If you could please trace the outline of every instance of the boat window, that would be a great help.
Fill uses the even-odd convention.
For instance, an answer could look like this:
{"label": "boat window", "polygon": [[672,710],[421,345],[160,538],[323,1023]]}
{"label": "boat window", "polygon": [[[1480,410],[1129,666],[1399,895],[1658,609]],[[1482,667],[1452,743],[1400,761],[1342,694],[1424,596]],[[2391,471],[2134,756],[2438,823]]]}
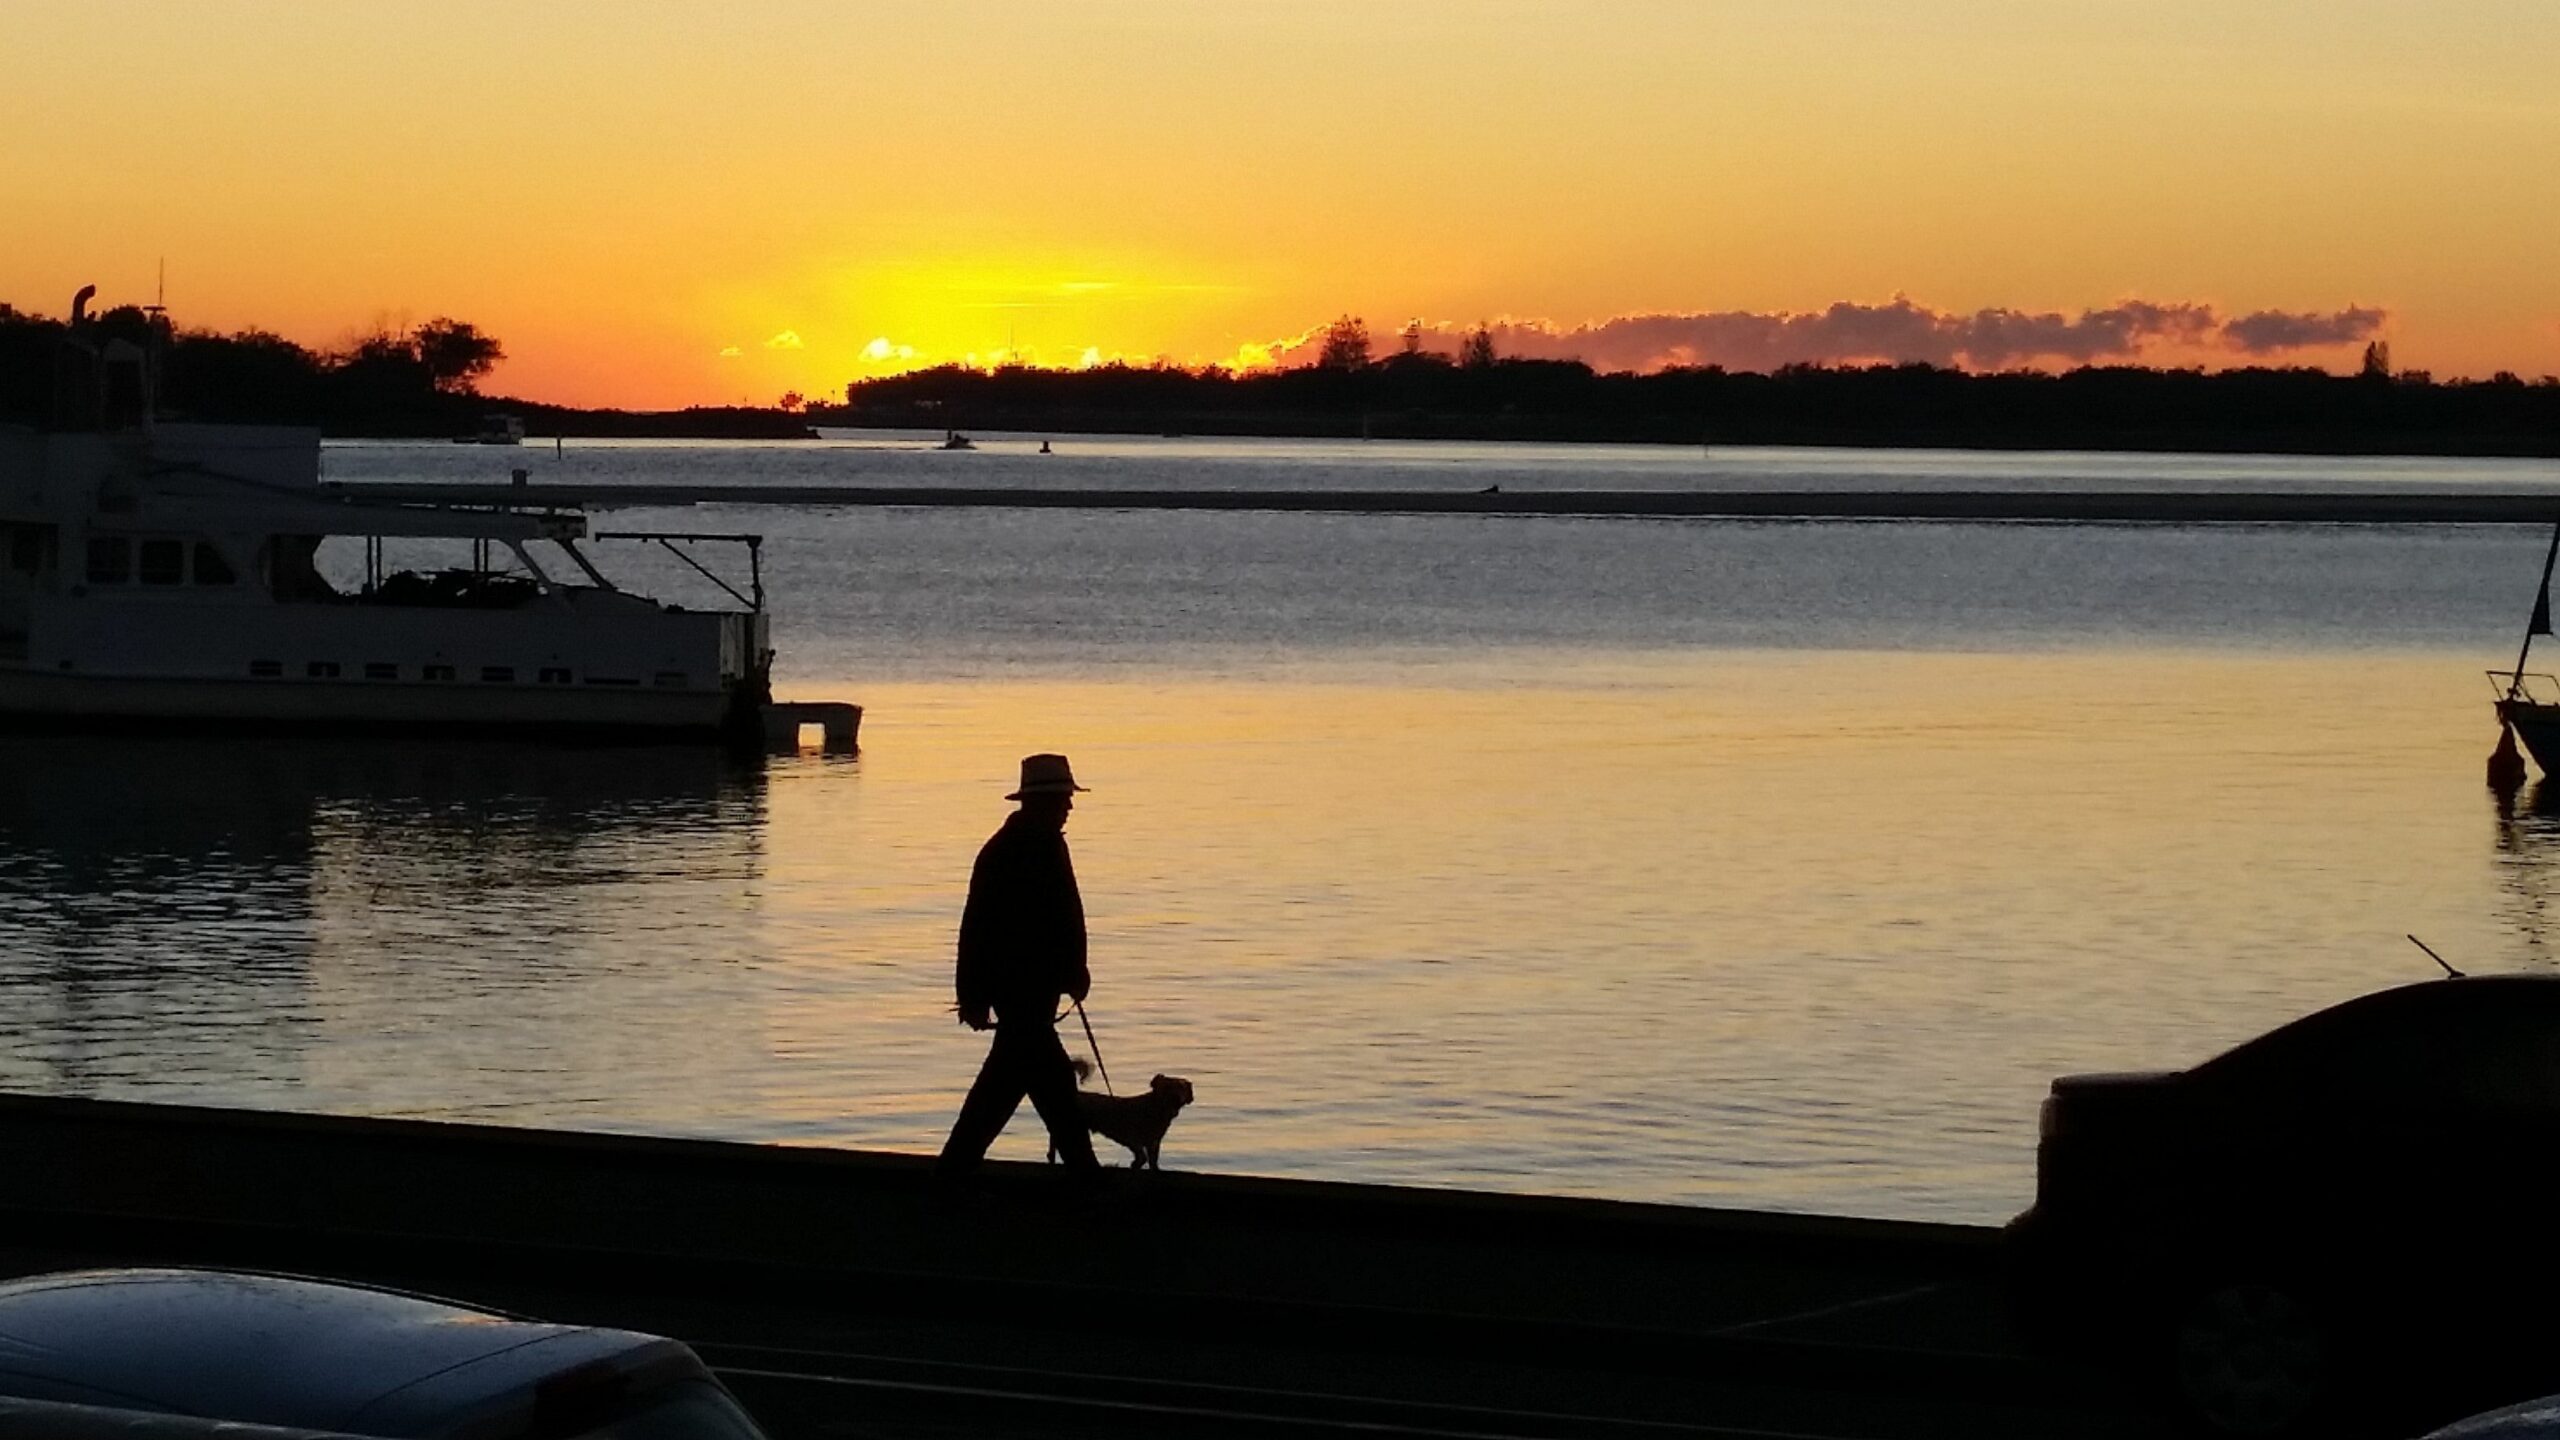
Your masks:
{"label": "boat window", "polygon": [[336,598],[337,592],[317,570],[315,558],[322,536],[276,536],[269,545],[269,568],[272,591],[276,599],[283,601],[326,600]]}
{"label": "boat window", "polygon": [[484,666],[481,671],[481,681],[489,683],[513,683],[515,676],[514,668],[505,666]]}
{"label": "boat window", "polygon": [[183,542],[173,539],[150,539],[139,543],[137,571],[139,582],[148,585],[175,585],[183,583],[185,578],[185,547]]}
{"label": "boat window", "polygon": [[51,527],[35,525],[14,525],[7,527],[9,542],[9,564],[12,569],[27,574],[40,574],[49,568],[53,547],[53,532]]}
{"label": "boat window", "polygon": [[686,683],[686,676],[684,672],[663,671],[654,673],[653,683],[657,688],[682,688]]}
{"label": "boat window", "polygon": [[306,664],[306,677],[318,679],[332,679],[339,678],[341,668],[338,662],[326,661],[311,661]]}
{"label": "boat window", "polygon": [[376,662],[367,662],[364,672],[365,678],[369,680],[395,680],[399,678],[399,668],[396,663]]}
{"label": "boat window", "polygon": [[231,585],[237,582],[237,574],[219,548],[208,542],[198,541],[193,548],[194,582],[199,585]]}
{"label": "boat window", "polygon": [[567,684],[571,682],[571,673],[568,668],[556,667],[541,668],[538,674],[538,682],[546,684]]}
{"label": "boat window", "polygon": [[252,660],[249,665],[249,672],[253,678],[281,678],[283,671],[282,662],[275,660]]}
{"label": "boat window", "polygon": [[92,584],[122,584],[128,580],[130,573],[130,542],[122,537],[92,537],[88,543],[87,580]]}
{"label": "boat window", "polygon": [[456,680],[456,671],[454,666],[447,664],[427,664],[422,667],[421,679],[431,682],[450,682]]}

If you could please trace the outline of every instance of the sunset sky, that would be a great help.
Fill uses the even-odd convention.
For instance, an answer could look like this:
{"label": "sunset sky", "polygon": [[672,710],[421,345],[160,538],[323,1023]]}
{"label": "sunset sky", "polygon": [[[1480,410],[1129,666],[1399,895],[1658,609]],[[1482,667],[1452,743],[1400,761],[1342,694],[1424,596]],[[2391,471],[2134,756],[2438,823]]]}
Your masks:
{"label": "sunset sky", "polygon": [[266,328],[324,348],[372,327],[454,315],[501,336],[511,357],[485,388],[553,401],[657,407],[837,391],[847,379],[948,360],[1264,362],[1337,313],[1361,314],[1382,337],[1418,318],[1438,336],[1504,321],[1505,349],[1623,365],[1925,358],[1977,365],[2351,363],[2368,336],[2439,375],[2560,372],[2560,6],[2545,0],[1802,0],[943,0],[939,3],[291,3],[9,0],[0,75],[0,302],[55,315],[90,281],[108,303],[148,299],[164,257],[172,312],[187,327]]}

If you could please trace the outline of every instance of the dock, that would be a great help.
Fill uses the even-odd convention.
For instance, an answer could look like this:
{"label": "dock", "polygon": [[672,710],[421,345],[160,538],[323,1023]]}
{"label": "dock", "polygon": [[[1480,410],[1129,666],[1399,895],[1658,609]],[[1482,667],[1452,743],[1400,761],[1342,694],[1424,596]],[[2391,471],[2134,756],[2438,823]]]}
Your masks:
{"label": "dock", "polygon": [[896,507],[1727,519],[2186,524],[2549,525],[2560,518],[2560,494],[2414,491],[2214,492],[1524,490],[1497,492],[1418,490],[1062,489],[840,485],[533,484],[493,485],[362,483],[332,487],[343,498],[401,503],[594,510],[702,506]]}
{"label": "dock", "polygon": [[2034,1358],[2009,1330],[1997,1283],[1997,1231],[1971,1227],[1240,1176],[1112,1171],[1086,1193],[1053,1167],[998,1163],[961,1188],[937,1186],[926,1157],[849,1150],[28,1096],[0,1096],[0,1260],[12,1274],[86,1264],[184,1263],[280,1270],[395,1286],[522,1314],[669,1333],[694,1345],[781,1440],[839,1436],[1346,1435],[1544,1437],[2144,1437],[2170,1431],[2111,1381]]}
{"label": "dock", "polygon": [[822,748],[829,753],[851,754],[857,750],[862,708],[849,702],[768,701],[761,707],[762,743],[768,751],[788,752],[799,748],[804,731],[813,728],[820,732]]}

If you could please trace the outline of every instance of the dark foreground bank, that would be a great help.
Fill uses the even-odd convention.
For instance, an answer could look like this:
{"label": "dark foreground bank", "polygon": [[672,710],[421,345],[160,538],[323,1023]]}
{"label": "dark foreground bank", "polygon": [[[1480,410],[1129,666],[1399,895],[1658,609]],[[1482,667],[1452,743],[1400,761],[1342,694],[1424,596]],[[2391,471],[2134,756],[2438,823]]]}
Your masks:
{"label": "dark foreground bank", "polygon": [[2103,1381],[2032,1359],[2006,1327],[1996,1281],[1996,1233],[1984,1229],[1234,1177],[1113,1172],[1099,1194],[1073,1195],[1043,1166],[996,1165],[969,1191],[940,1192],[921,1158],[871,1153],[24,1097],[0,1097],[0,1200],[12,1273],[87,1263],[196,1263],[278,1269],[401,1286],[550,1318],[658,1330],[692,1342],[781,1437],[836,1435],[1255,1435],[2138,1436],[2166,1433],[2138,1402]]}

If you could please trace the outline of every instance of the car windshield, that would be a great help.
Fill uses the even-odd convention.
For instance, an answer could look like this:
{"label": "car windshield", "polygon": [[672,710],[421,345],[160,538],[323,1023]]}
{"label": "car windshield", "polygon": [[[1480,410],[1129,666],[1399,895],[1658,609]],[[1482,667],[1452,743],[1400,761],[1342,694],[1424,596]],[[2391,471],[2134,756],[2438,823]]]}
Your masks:
{"label": "car windshield", "polygon": [[767,1440],[763,1433],[726,1391],[707,1381],[687,1380],[666,1387],[648,1404],[595,1429],[579,1432],[574,1440]]}

